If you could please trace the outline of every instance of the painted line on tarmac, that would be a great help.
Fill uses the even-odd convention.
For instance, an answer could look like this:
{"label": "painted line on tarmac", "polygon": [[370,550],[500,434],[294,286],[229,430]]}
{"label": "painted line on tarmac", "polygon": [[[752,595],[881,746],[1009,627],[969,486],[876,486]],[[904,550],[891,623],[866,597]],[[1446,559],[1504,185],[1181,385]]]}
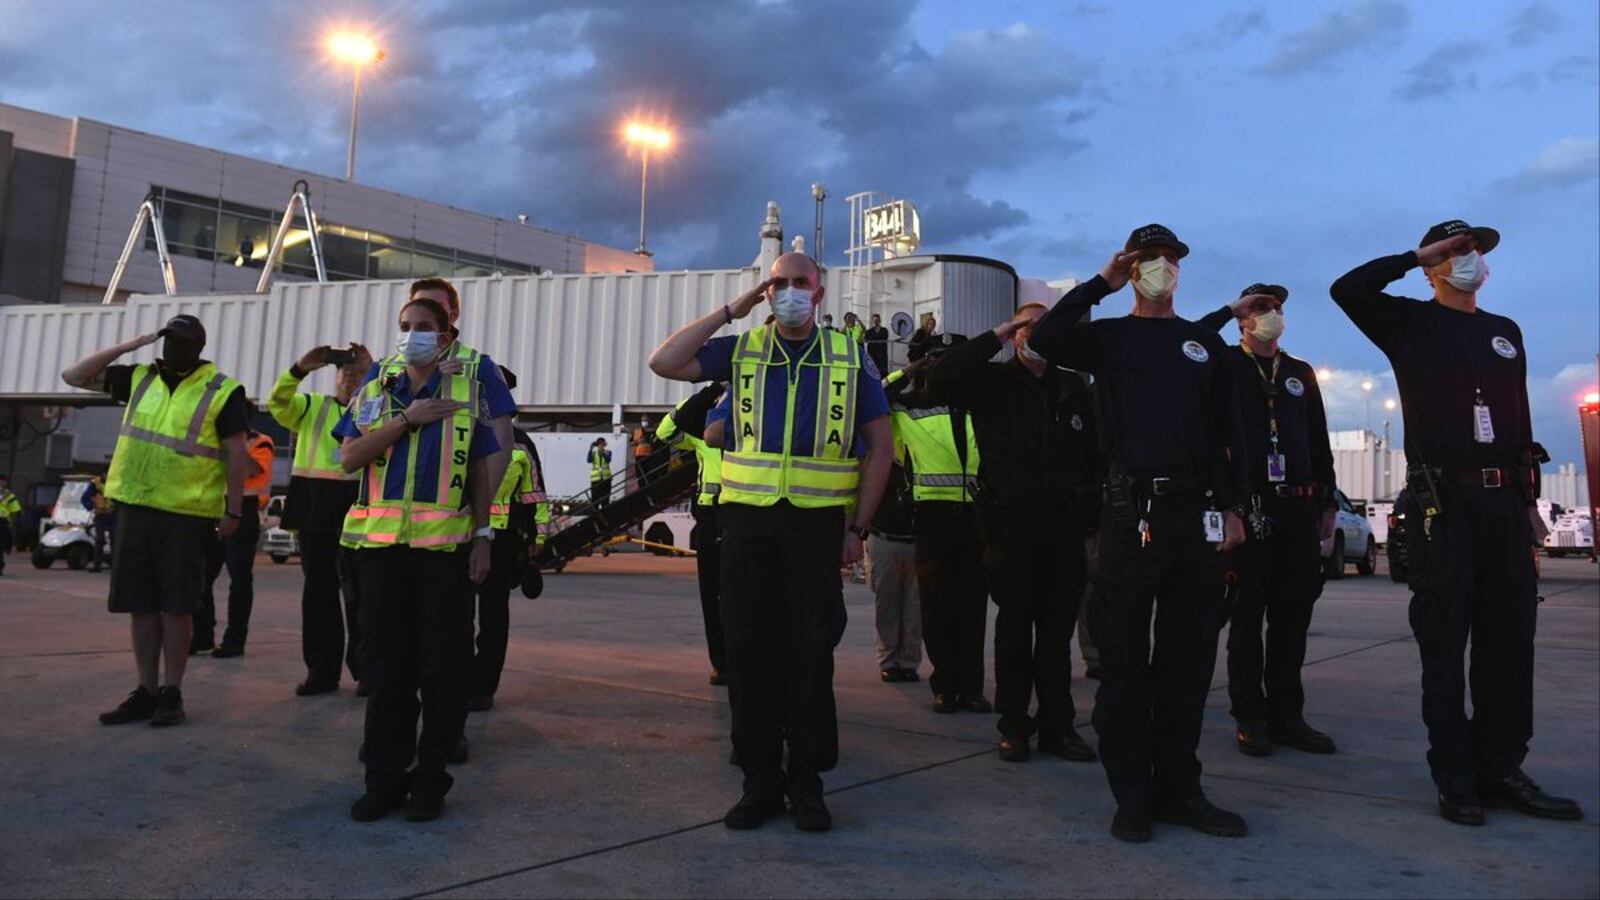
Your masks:
{"label": "painted line on tarmac", "polygon": [[[524,866],[498,873],[478,877],[411,895],[407,895],[408,899],[434,896],[473,887],[555,866],[674,837],[720,824],[722,819],[718,818],[627,841]],[[970,760],[992,753],[992,748],[985,749],[840,787],[823,792],[827,797]]]}

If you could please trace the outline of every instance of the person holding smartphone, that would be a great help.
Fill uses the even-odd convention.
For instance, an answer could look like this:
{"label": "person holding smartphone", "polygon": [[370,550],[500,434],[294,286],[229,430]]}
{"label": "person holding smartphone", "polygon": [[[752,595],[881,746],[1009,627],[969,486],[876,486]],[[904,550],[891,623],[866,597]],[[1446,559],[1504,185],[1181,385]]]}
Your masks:
{"label": "person holding smartphone", "polygon": [[[308,350],[280,376],[268,398],[268,409],[275,421],[295,434],[293,467],[281,527],[297,533],[304,582],[301,595],[302,655],[308,672],[295,691],[301,697],[337,691],[343,665],[358,684],[361,672],[358,651],[360,636],[357,596],[353,589],[345,592],[341,606],[340,535],[345,515],[356,496],[358,475],[344,471],[340,463],[340,442],[332,431],[353,398],[372,359],[365,346],[354,344],[345,348],[321,346]],[[304,381],[313,371],[335,365],[332,394],[301,390]]]}

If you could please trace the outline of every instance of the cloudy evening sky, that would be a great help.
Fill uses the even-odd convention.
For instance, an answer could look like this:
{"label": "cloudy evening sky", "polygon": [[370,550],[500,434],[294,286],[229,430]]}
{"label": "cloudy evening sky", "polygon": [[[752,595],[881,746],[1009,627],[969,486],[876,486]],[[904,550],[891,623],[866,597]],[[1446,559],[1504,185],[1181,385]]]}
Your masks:
{"label": "cloudy evening sky", "polygon": [[[324,61],[318,41],[331,25],[366,22],[380,31],[389,57],[364,84],[360,180],[503,217],[526,212],[535,223],[625,248],[637,239],[638,168],[616,141],[617,122],[634,110],[661,115],[680,138],[670,158],[652,166],[651,240],[660,268],[743,266],[753,257],[764,201],[779,201],[790,233],[810,233],[812,181],[830,186],[829,263],[843,263],[845,195],[871,189],[910,199],[921,209],[926,250],[996,256],[1033,278],[1088,277],[1139,223],[1164,221],[1191,245],[1178,296],[1180,312],[1198,317],[1254,280],[1280,281],[1292,290],[1285,348],[1335,372],[1326,388],[1336,429],[1365,424],[1361,378],[1375,376],[1374,426],[1393,387],[1384,361],[1327,299],[1327,284],[1359,261],[1412,247],[1429,224],[1456,216],[1502,230],[1481,304],[1519,320],[1527,338],[1536,432],[1560,461],[1579,459],[1574,399],[1594,381],[1600,310],[1600,15],[1594,2],[1424,2],[1341,0],[1298,3],[924,2],[909,0],[578,2],[239,3],[0,0],[0,101],[103,121],[331,174],[343,173],[349,75]],[[1426,284],[1415,274],[1395,289],[1426,297]],[[1127,294],[1107,300],[1107,313],[1126,309]]]}

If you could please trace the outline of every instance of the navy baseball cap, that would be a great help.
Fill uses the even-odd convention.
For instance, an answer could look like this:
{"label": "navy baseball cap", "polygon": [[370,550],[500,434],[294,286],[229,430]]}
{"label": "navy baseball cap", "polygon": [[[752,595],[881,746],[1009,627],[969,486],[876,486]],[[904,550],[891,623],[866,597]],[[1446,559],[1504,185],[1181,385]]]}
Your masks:
{"label": "navy baseball cap", "polygon": [[1125,245],[1124,251],[1142,250],[1146,247],[1164,245],[1176,248],[1180,259],[1188,255],[1189,247],[1177,238],[1174,232],[1163,225],[1154,223],[1134,229],[1130,234]]}
{"label": "navy baseball cap", "polygon": [[203,324],[197,317],[186,314],[180,314],[171,318],[158,333],[159,336],[174,336],[197,343],[202,346],[206,345],[207,336]]}
{"label": "navy baseball cap", "polygon": [[1240,298],[1254,294],[1264,294],[1273,296],[1278,300],[1280,305],[1286,302],[1289,293],[1287,289],[1280,285],[1260,283],[1254,283],[1243,289],[1240,293]]}
{"label": "navy baseball cap", "polygon": [[1477,239],[1478,251],[1485,254],[1493,250],[1500,241],[1500,233],[1492,228],[1481,226],[1472,226],[1462,220],[1450,220],[1431,227],[1424,235],[1420,243],[1419,247],[1450,238],[1463,233],[1471,233]]}

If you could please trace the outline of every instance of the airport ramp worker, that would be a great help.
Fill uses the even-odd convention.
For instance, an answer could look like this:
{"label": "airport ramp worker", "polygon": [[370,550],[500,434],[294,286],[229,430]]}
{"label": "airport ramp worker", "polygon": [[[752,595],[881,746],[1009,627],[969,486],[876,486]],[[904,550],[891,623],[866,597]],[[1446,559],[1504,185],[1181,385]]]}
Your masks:
{"label": "airport ramp worker", "polygon": [[492,499],[489,523],[495,534],[490,547],[490,573],[477,587],[477,634],[468,687],[468,711],[492,710],[505,664],[509,639],[510,591],[520,582],[521,566],[527,556],[528,528],[541,495],[537,489],[532,455],[520,444],[512,449],[510,463]]}
{"label": "airport ramp worker", "polygon": [[488,574],[494,532],[489,523],[493,490],[486,461],[497,449],[493,430],[484,420],[484,406],[472,400],[481,385],[473,357],[454,375],[442,372],[451,336],[445,306],[428,297],[414,297],[401,308],[396,348],[405,365],[398,375],[368,379],[334,430],[343,441],[339,463],[348,472],[361,472],[358,495],[346,516],[341,540],[359,584],[364,679],[370,684],[365,727],[366,792],[350,807],[353,820],[373,821],[402,806],[412,822],[438,818],[453,780],[445,766],[461,742],[467,711],[466,689],[473,648],[473,590]]}
{"label": "airport ramp worker", "polygon": [[[824,297],[820,265],[802,253],[786,253],[773,262],[769,278],[720,309],[679,330],[654,351],[649,364],[656,375],[677,380],[731,380],[732,417],[723,454],[718,514],[723,530],[722,606],[735,746],[745,776],[744,795],[723,819],[728,828],[752,828],[783,812],[786,792],[800,830],[819,831],[831,828],[831,816],[823,802],[821,772],[828,764],[829,717],[822,714],[832,699],[833,648],[846,622],[839,567],[862,559],[862,543],[887,481],[893,453],[887,403],[878,375],[858,343],[816,325],[815,310]],[[764,299],[770,299],[777,322],[733,336],[713,337],[719,329],[745,317]]]}
{"label": "airport ramp worker", "polygon": [[[99,717],[105,725],[145,721],[158,726],[176,725],[185,719],[181,685],[190,649],[193,611],[200,600],[206,564],[205,546],[236,532],[243,517],[243,487],[250,459],[244,442],[249,423],[243,386],[201,356],[207,340],[204,326],[196,317],[185,314],[172,317],[161,330],[93,353],[63,370],[63,382],[82,389],[102,391],[126,406],[105,484],[105,494],[119,505],[120,527],[116,530],[108,608],[115,613],[129,613],[139,684],[122,704]],[[164,342],[157,362],[114,366],[116,358],[160,340]]]}
{"label": "airport ramp worker", "polygon": [[679,403],[672,412],[663,417],[656,431],[656,438],[665,443],[683,442],[694,452],[698,474],[698,487],[691,511],[695,523],[691,533],[691,544],[696,554],[697,575],[703,622],[711,668],[709,684],[726,685],[724,639],[720,608],[721,535],[718,528],[716,503],[720,488],[721,449],[707,444],[704,438],[707,416],[727,389],[721,382],[714,382]]}
{"label": "airport ramp worker", "polygon": [[[1541,545],[1547,528],[1538,512],[1540,447],[1533,440],[1527,388],[1527,352],[1517,322],[1479,306],[1478,295],[1489,275],[1485,258],[1501,240],[1498,231],[1452,219],[1429,228],[1417,249],[1375,259],[1348,272],[1330,286],[1334,301],[1393,364],[1404,417],[1407,476],[1406,544],[1412,598],[1409,617],[1422,661],[1422,707],[1429,740],[1428,762],[1437,788],[1440,815],[1459,825],[1484,825],[1484,806],[1509,807],[1534,816],[1574,820],[1583,817],[1576,801],[1547,794],[1521,770],[1533,732],[1534,644],[1538,598],[1533,549]],[[1432,286],[1434,298],[1424,301],[1388,295],[1384,288],[1419,266]],[[1466,675],[1463,662],[1470,639],[1471,672]],[[1473,714],[1464,710],[1469,681]]]}
{"label": "airport ramp worker", "polygon": [[[194,632],[203,644],[209,645],[214,637],[216,613],[213,591],[214,582],[222,567],[226,565],[230,579],[228,594],[228,616],[222,642],[210,651],[213,658],[234,658],[244,654],[254,599],[253,567],[260,537],[261,512],[269,500],[275,446],[270,436],[252,428],[246,434],[246,444],[250,459],[249,472],[246,477],[242,507],[243,517],[237,530],[222,542],[214,552],[205,591],[194,615]],[[252,421],[256,414],[255,406],[247,401],[247,413]],[[195,650],[195,640],[191,639],[191,649]]]}
{"label": "airport ramp worker", "polygon": [[[1220,631],[1227,614],[1224,554],[1243,542],[1248,482],[1235,379],[1222,354],[1230,352],[1214,332],[1177,316],[1174,307],[1180,262],[1189,249],[1170,229],[1156,223],[1136,229],[1100,273],[1071,290],[1033,328],[1022,349],[1050,363],[1093,374],[1107,474],[1100,534],[1101,589],[1092,594],[1090,629],[1100,652],[1101,679],[1093,715],[1101,758],[1118,805],[1110,830],[1120,841],[1150,841],[1153,821],[1176,823],[1218,836],[1242,836],[1248,831],[1244,817],[1211,804],[1201,788],[1198,748]],[[1135,294],[1132,315],[1087,321],[1089,307],[1133,281]],[[1026,323],[1015,321],[1001,331],[1013,331]]]}
{"label": "airport ramp worker", "polygon": [[8,475],[0,474],[0,574],[4,574],[5,556],[12,548],[14,537],[13,532],[14,524],[20,516],[21,505],[17,497],[10,488]]}
{"label": "airport ramp worker", "polygon": [[989,589],[983,568],[984,550],[974,508],[981,456],[972,417],[963,406],[943,402],[929,391],[928,377],[934,363],[948,349],[966,340],[965,336],[946,333],[931,341],[928,356],[893,375],[887,387],[898,456],[909,478],[914,511],[912,517],[922,633],[934,671],[929,678],[934,712],[953,713],[961,709],[986,715],[994,709],[984,696],[985,666],[984,660]]}
{"label": "airport ramp worker", "polygon": [[599,509],[608,505],[613,485],[612,455],[604,438],[597,438],[591,445],[587,453],[587,461],[590,467],[590,501],[592,509]]}
{"label": "airport ramp worker", "polygon": [[[291,477],[280,527],[296,532],[303,578],[301,597],[302,652],[307,675],[294,691],[301,697],[337,691],[342,666],[348,668],[353,681],[360,683],[358,598],[354,590],[345,591],[341,604],[341,585],[354,586],[341,577],[343,554],[340,539],[344,518],[357,493],[359,475],[345,471],[340,462],[340,441],[332,432],[355,395],[373,359],[365,347],[356,344],[346,348],[314,347],[280,375],[268,399],[268,411],[276,421],[295,435]],[[329,364],[337,367],[332,395],[300,390],[306,376]]]}
{"label": "airport ramp worker", "polygon": [[1247,541],[1233,552],[1232,563],[1238,580],[1227,640],[1229,690],[1238,748],[1247,755],[1265,756],[1278,744],[1313,753],[1335,753],[1334,739],[1308,725],[1303,715],[1305,698],[1301,675],[1313,610],[1323,586],[1321,542],[1333,536],[1337,508],[1334,466],[1325,411],[1314,367],[1280,349],[1288,290],[1280,285],[1257,283],[1244,288],[1238,299],[1201,318],[1200,324],[1219,329],[1227,322],[1238,321],[1242,341],[1223,356],[1234,369],[1251,479]]}

